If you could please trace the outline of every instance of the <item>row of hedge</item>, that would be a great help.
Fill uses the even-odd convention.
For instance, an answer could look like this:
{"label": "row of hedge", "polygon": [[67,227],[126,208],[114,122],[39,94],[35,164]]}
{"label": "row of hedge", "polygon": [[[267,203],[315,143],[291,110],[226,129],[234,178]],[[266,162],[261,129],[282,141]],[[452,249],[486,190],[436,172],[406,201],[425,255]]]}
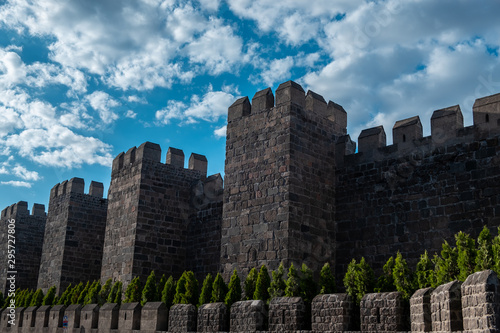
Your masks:
{"label": "row of hedge", "polygon": [[390,257],[383,268],[383,274],[376,279],[372,269],[363,257],[359,262],[353,259],[349,265],[343,282],[347,293],[354,297],[358,304],[365,293],[376,292],[400,291],[405,299],[409,299],[417,289],[429,287],[436,287],[442,284],[456,280],[463,281],[471,274],[480,271],[491,269],[500,275],[500,226],[497,235],[494,239],[486,225],[477,238],[477,242],[468,234],[461,232],[455,234],[455,246],[450,245],[447,241],[443,242],[440,256],[436,253],[431,260],[426,250],[421,256],[414,271],[409,268],[406,261],[398,251],[396,258]]}
{"label": "row of hedge", "polygon": [[[314,280],[312,271],[304,264],[298,270],[292,263],[285,277],[285,268],[283,262],[270,276],[266,266],[251,269],[242,286],[238,273],[235,269],[228,284],[223,279],[219,272],[214,279],[209,273],[204,280],[200,291],[199,284],[192,271],[184,272],[177,282],[171,275],[168,279],[163,274],[158,282],[153,270],[143,287],[139,277],[134,278],[123,293],[123,284],[119,281],[113,283],[109,278],[102,287],[99,281],[80,283],[74,286],[69,285],[60,297],[56,297],[56,287],[51,287],[45,296],[41,290],[16,290],[16,306],[21,307],[47,305],[93,304],[141,302],[163,301],[168,307],[174,304],[188,304],[199,305],[216,302],[223,302],[229,307],[235,302],[241,300],[262,300],[267,303],[274,297],[286,296],[290,297],[301,296],[307,304],[318,294],[326,294],[335,292],[335,280],[328,262],[323,267],[318,281]],[[414,271],[409,268],[406,261],[398,251],[396,257],[390,257],[384,266],[382,275],[376,278],[372,269],[363,257],[358,263],[354,258],[349,265],[343,281],[345,289],[358,303],[366,293],[400,291],[405,299],[409,299],[418,288],[433,287],[455,280],[464,281],[470,274],[490,268],[500,274],[500,226],[498,235],[493,238],[488,228],[484,227],[476,241],[467,234],[460,232],[455,235],[456,247],[445,241],[442,245],[441,255],[434,254],[432,260],[426,251],[421,256]],[[9,304],[10,298],[4,299],[0,292],[0,303],[5,307]]]}

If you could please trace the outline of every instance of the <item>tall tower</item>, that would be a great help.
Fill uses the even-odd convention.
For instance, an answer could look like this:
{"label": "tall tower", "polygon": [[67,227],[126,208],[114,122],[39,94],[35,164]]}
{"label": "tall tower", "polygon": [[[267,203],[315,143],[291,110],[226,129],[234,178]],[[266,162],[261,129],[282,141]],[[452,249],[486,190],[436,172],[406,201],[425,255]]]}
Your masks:
{"label": "tall tower", "polygon": [[[6,208],[1,212],[0,227],[0,257],[3,262],[0,266],[0,292],[4,293],[7,287],[6,280],[8,271],[16,271],[16,288],[26,289],[24,288],[36,289],[38,274],[38,270],[40,263],[46,220],[45,206],[41,204],[34,204],[30,215],[27,202],[21,201]],[[15,248],[15,259],[12,267],[8,266],[8,251]],[[13,229],[13,233],[9,233],[9,229]]]}
{"label": "tall tower", "polygon": [[52,286],[56,286],[60,294],[71,282],[72,284],[99,279],[100,275],[107,207],[107,200],[102,198],[103,194],[103,184],[92,181],[89,188],[89,194],[84,193],[84,179],[75,177],[54,186],[51,191],[41,260],[38,281],[38,287],[45,292]]}
{"label": "tall tower", "polygon": [[[158,274],[179,276],[186,269],[194,270],[200,276],[219,267],[221,210],[222,206],[222,178],[218,175],[207,177],[207,160],[204,155],[194,154],[190,156],[188,168],[184,168],[184,154],[182,150],[169,148],[166,158],[166,163],[161,163],[161,147],[157,144],[147,142],[118,155],[113,162],[111,182],[108,195],[108,212],[101,281],[111,278],[122,281],[126,285],[136,276],[146,278],[153,269]],[[215,243],[210,243],[208,239],[216,239]]]}
{"label": "tall tower", "polygon": [[326,262],[334,263],[335,245],[334,208],[335,202],[335,159],[334,152],[336,139],[346,133],[346,113],[342,107],[332,102],[327,103],[319,94],[309,91],[306,96],[301,86],[294,82],[288,81],[280,85],[276,91],[276,105],[270,88],[256,93],[251,104],[247,96],[238,100],[228,109],[228,115],[221,257],[222,270],[227,277],[235,267],[246,274],[250,268],[265,264],[274,270],[282,260],[287,265],[305,263],[316,272]]}

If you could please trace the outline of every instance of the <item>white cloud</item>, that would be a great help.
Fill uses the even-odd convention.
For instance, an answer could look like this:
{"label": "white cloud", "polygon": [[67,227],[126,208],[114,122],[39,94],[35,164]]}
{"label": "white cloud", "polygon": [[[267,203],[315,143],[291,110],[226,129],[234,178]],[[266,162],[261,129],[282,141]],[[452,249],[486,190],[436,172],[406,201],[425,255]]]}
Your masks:
{"label": "white cloud", "polygon": [[225,125],[223,126],[214,130],[214,134],[217,138],[221,138],[226,136],[227,129],[227,125]]}
{"label": "white cloud", "polygon": [[269,65],[266,69],[262,71],[260,75],[262,79],[267,86],[272,86],[273,84],[282,80],[291,79],[291,70],[294,65],[294,60],[290,55],[285,58],[272,60]]}
{"label": "white cloud", "polygon": [[31,188],[32,184],[28,182],[22,181],[16,181],[13,180],[9,181],[1,181],[0,184],[3,185],[8,185],[16,187],[20,187]]}
{"label": "white cloud", "polygon": [[127,112],[125,116],[125,117],[129,118],[134,119],[137,117],[137,113],[131,110],[127,110]]}
{"label": "white cloud", "polygon": [[227,86],[223,87],[223,91],[213,91],[212,86],[209,86],[208,91],[203,96],[193,95],[188,105],[181,101],[170,100],[165,108],[156,112],[156,120],[161,124],[169,124],[174,119],[180,120],[181,122],[188,123],[193,123],[199,120],[211,121],[215,121],[221,117],[227,115],[228,106],[232,104],[236,98],[235,96],[238,92],[237,87]]}
{"label": "white cloud", "polygon": [[96,91],[86,97],[87,100],[94,110],[98,111],[100,117],[104,124],[109,124],[118,119],[118,115],[111,110],[121,104],[113,99],[110,95],[105,92],[101,91]]}
{"label": "white cloud", "polygon": [[30,171],[28,170],[24,167],[18,164],[12,169],[14,175],[24,180],[27,180],[36,181],[40,179],[38,172],[34,171]]}
{"label": "white cloud", "polygon": [[147,104],[147,100],[143,97],[140,97],[136,95],[131,95],[127,97],[127,101],[131,103],[134,103]]}

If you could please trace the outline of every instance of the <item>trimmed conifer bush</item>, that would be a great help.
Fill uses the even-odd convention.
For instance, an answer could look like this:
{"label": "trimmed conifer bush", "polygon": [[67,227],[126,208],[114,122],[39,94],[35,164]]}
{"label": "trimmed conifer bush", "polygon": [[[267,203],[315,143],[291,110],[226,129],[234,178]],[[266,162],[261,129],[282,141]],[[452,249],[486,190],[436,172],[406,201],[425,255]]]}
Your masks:
{"label": "trimmed conifer bush", "polygon": [[139,277],[135,277],[130,283],[127,287],[125,292],[125,296],[124,303],[128,303],[139,302],[141,301],[142,293],[142,286]]}
{"label": "trimmed conifer bush", "polygon": [[245,280],[244,286],[245,294],[245,300],[252,300],[254,296],[256,286],[257,278],[257,272],[256,268],[252,268],[249,272]]}
{"label": "trimmed conifer bush", "polygon": [[56,296],[56,286],[53,286],[48,289],[47,293],[43,299],[42,304],[43,305],[54,305]]}
{"label": "trimmed conifer bush", "polygon": [[171,275],[167,280],[163,289],[161,301],[166,305],[167,309],[168,309],[172,306],[176,291],[176,283]]}
{"label": "trimmed conifer bush", "polygon": [[285,295],[286,284],[283,278],[284,274],[284,267],[283,262],[281,262],[277,269],[271,272],[272,277],[269,289],[269,295],[270,299],[277,297],[281,297]]}
{"label": "trimmed conifer bush", "polygon": [[202,288],[198,304],[200,306],[211,302],[212,294],[212,289],[214,281],[212,275],[208,273],[205,278],[203,282]]}
{"label": "trimmed conifer bush", "polygon": [[100,281],[95,280],[89,288],[89,289],[86,296],[85,294],[84,305],[91,304],[98,304],[99,297],[99,293],[101,290],[101,286]]}
{"label": "trimmed conifer bush", "polygon": [[153,269],[148,277],[142,293],[141,305],[143,306],[148,302],[153,302],[157,301],[157,283],[155,274]]}
{"label": "trimmed conifer bush", "polygon": [[362,298],[365,294],[373,291],[374,285],[374,275],[373,271],[364,258],[363,256],[358,264],[354,258],[348,266],[346,274],[343,281],[347,292],[356,302],[359,305]]}
{"label": "trimmed conifer bush", "polygon": [[165,275],[166,274],[162,274],[162,275],[157,285],[157,300],[161,301],[162,297],[162,293],[166,283],[167,279]]}
{"label": "trimmed conifer bush", "polygon": [[289,268],[288,274],[286,282],[285,295],[287,297],[296,297],[300,296],[300,280],[298,274],[293,262]]}
{"label": "trimmed conifer bush", "polygon": [[396,290],[402,293],[403,299],[408,300],[410,299],[416,289],[414,283],[414,279],[413,274],[409,268],[406,261],[402,256],[402,254],[398,251],[394,264],[393,273],[394,283]]}
{"label": "trimmed conifer bush", "polygon": [[258,274],[256,284],[254,295],[253,299],[257,300],[261,300],[265,302],[267,302],[269,298],[269,292],[268,290],[270,286],[270,279],[267,267],[264,265],[262,265]]}
{"label": "trimmed conifer bush", "polygon": [[396,288],[394,282],[393,272],[395,261],[394,262],[394,257],[391,256],[383,267],[383,273],[382,275],[378,277],[377,281],[376,286],[374,289],[375,292],[391,292],[396,290]]}
{"label": "trimmed conifer bush", "polygon": [[112,280],[113,279],[109,278],[102,287],[98,294],[97,301],[98,305],[101,306],[105,303],[106,303],[112,288]]}
{"label": "trimmed conifer bush", "polygon": [[431,260],[428,255],[426,250],[423,255],[421,255],[416,267],[416,281],[418,288],[425,288],[430,287],[433,285],[435,278],[434,266]]}
{"label": "trimmed conifer bush", "polygon": [[459,272],[457,261],[458,257],[457,248],[450,246],[448,242],[444,241],[442,245],[441,257],[435,255],[433,260],[435,267],[435,278],[433,286],[434,288],[440,285],[457,279]]}
{"label": "trimmed conifer bush", "polygon": [[66,302],[70,302],[71,294],[73,288],[71,284],[71,282],[59,298],[56,304],[59,305],[68,305],[71,303],[66,304]]}
{"label": "trimmed conifer bush", "polygon": [[300,286],[302,300],[307,303],[311,303],[313,298],[317,295],[317,291],[318,287],[316,283],[313,278],[313,273],[311,269],[303,262],[301,269]]}
{"label": "trimmed conifer bush", "polygon": [[226,305],[227,308],[230,309],[232,304],[241,300],[242,296],[241,282],[236,269],[235,269],[230,279],[230,281],[228,287],[228,292],[226,296],[224,301]]}
{"label": "trimmed conifer bush", "polygon": [[78,296],[77,298],[77,302],[72,304],[77,304],[84,305],[85,303],[85,299],[87,295],[89,292],[91,286],[90,281],[87,281],[86,285],[85,286]]}
{"label": "trimmed conifer bush", "polygon": [[212,292],[211,303],[222,302],[224,302],[227,293],[227,289],[228,289],[220,273],[218,273],[213,283]]}
{"label": "trimmed conifer bush", "polygon": [[493,257],[492,240],[490,232],[488,228],[485,225],[483,229],[480,233],[477,240],[478,246],[476,260],[476,264],[475,271],[481,271],[493,268]]}
{"label": "trimmed conifer bush", "polygon": [[29,305],[27,306],[41,306],[43,302],[44,296],[44,294],[42,290],[40,289],[38,289],[34,294]]}
{"label": "trimmed conifer bush", "polygon": [[460,231],[460,232],[455,235],[457,252],[457,262],[459,273],[457,279],[464,282],[467,277],[475,271],[476,252],[475,245],[475,240],[473,239],[467,234]]}
{"label": "trimmed conifer bush", "polygon": [[335,282],[335,278],[333,274],[329,263],[325,263],[320,272],[319,285],[320,290],[319,293],[322,294],[331,294],[335,292],[336,286]]}

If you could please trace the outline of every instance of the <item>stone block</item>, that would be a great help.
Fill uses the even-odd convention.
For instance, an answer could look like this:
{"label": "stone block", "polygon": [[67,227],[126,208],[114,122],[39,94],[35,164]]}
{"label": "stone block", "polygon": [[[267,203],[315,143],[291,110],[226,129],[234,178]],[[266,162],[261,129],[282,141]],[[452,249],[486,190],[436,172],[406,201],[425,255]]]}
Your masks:
{"label": "stone block", "polygon": [[434,111],[434,112],[431,118],[431,132],[432,142],[437,145],[442,144],[450,139],[456,138],[457,134],[457,130],[463,128],[463,116],[459,105],[455,105],[450,107]]}
{"label": "stone block", "polygon": [[97,197],[102,198],[104,193],[104,188],[103,183],[98,182],[94,181],[91,181],[91,183],[89,187],[89,195]]}
{"label": "stone block", "polygon": [[205,304],[199,307],[198,311],[198,315],[197,332],[224,332],[228,331],[229,318],[228,316],[227,309],[224,303],[220,302],[221,303],[213,303]]}
{"label": "stone block", "polygon": [[242,117],[247,116],[251,113],[251,105],[249,100],[248,97],[242,97],[234,102],[228,109],[228,122],[239,119]]}
{"label": "stone block", "polygon": [[424,288],[416,291],[412,296],[410,300],[410,309],[411,331],[414,332],[428,332],[432,330],[431,311],[431,294],[434,288]]}
{"label": "stone block", "polygon": [[131,148],[125,153],[123,161],[124,166],[129,166],[129,165],[134,163],[136,159],[136,153],[137,149],[135,146]]}
{"label": "stone block", "polygon": [[36,318],[36,312],[38,308],[37,306],[31,306],[26,308],[25,309],[23,315],[23,332],[28,333],[33,331],[35,326]]}
{"label": "stone block", "polygon": [[463,331],[469,333],[492,332],[500,332],[500,282],[495,272],[491,270],[486,270],[469,275],[461,287],[462,306],[463,318]]}
{"label": "stone block", "polygon": [[333,331],[337,332],[350,331],[354,331],[353,323],[354,315],[354,303],[351,297],[347,294],[326,294],[322,295],[317,295],[312,302],[312,332],[324,332]]}
{"label": "stone block", "polygon": [[247,301],[240,301],[233,304],[230,311],[230,332],[255,332],[267,330],[267,322],[268,314],[264,302],[260,300],[251,300]]}
{"label": "stone block", "polygon": [[461,282],[457,281],[453,281],[437,287],[431,294],[431,313],[432,331],[459,331],[463,330],[461,296]]}
{"label": "stone block", "polygon": [[48,325],[50,333],[51,332],[56,332],[57,328],[62,328],[64,315],[66,308],[66,306],[62,305],[55,305],[50,309],[49,316],[49,321]]}
{"label": "stone block", "polygon": [[269,305],[269,331],[274,332],[299,331],[305,328],[306,312],[306,307],[301,297],[277,297],[272,299]]}
{"label": "stone block", "polygon": [[169,332],[175,333],[178,332],[192,332],[196,331],[197,325],[197,309],[195,305],[189,304],[174,304],[169,310],[169,320],[168,322]]}
{"label": "stone block", "polygon": [[329,116],[327,110],[327,104],[324,98],[320,95],[310,90],[309,90],[306,95],[305,100],[305,109],[308,111],[313,112],[324,117],[328,117]]}
{"label": "stone block", "polygon": [[280,106],[284,104],[294,104],[302,108],[305,108],[305,93],[302,87],[298,84],[292,81],[287,81],[287,82],[280,84],[276,91],[276,107]]}
{"label": "stone block", "polygon": [[45,205],[36,203],[34,203],[32,208],[31,215],[38,216],[46,216],[45,207]]}
{"label": "stone block", "polygon": [[343,107],[335,102],[329,101],[327,107],[328,118],[334,122],[334,126],[336,135],[347,135],[347,113]]}
{"label": "stone block", "polygon": [[419,116],[415,116],[407,119],[397,121],[393,128],[393,143],[398,145],[398,149],[407,146],[413,146],[413,141],[419,139],[423,137],[423,131],[421,122]]}
{"label": "stone block", "polygon": [[80,325],[81,329],[87,331],[85,332],[89,332],[93,329],[97,329],[98,328],[99,318],[99,313],[100,307],[96,304],[88,304],[83,307],[81,311],[81,316]]}
{"label": "stone block", "polygon": [[155,162],[156,162],[160,163],[161,159],[161,148],[158,144],[150,142],[145,142],[138,147],[136,151],[136,157],[135,155],[136,160]]}
{"label": "stone block", "polygon": [[205,156],[200,154],[192,153],[189,159],[189,167],[187,167],[191,170],[195,170],[200,171],[203,177],[206,177],[207,171],[207,166],[208,162]]}
{"label": "stone block", "polygon": [[135,302],[133,303],[125,303],[121,305],[119,312],[118,327],[121,331],[126,330],[124,331],[138,330],[140,329],[141,319],[141,307],[139,302]]}
{"label": "stone block", "polygon": [[81,328],[80,327],[81,314],[82,306],[79,304],[72,304],[67,307],[64,312],[64,316],[67,317],[68,323],[68,328],[71,333],[71,329]]}
{"label": "stone block", "polygon": [[390,332],[407,331],[409,327],[409,317],[406,304],[404,301],[400,292],[389,292],[387,293],[374,293],[366,294],[362,299],[360,303],[361,332]]}
{"label": "stone block", "polygon": [[275,106],[274,105],[274,96],[270,87],[260,91],[256,93],[252,99],[251,108],[251,113],[255,113],[259,111],[270,109]]}
{"label": "stone block", "polygon": [[67,184],[66,187],[66,193],[79,193],[83,194],[84,192],[85,184],[84,179],[76,177],[75,177],[71,179],[70,179]]}
{"label": "stone block", "polygon": [[119,309],[119,305],[116,303],[106,303],[99,309],[99,314],[98,327],[99,333],[109,333],[113,330],[116,330],[118,327]]}
{"label": "stone block", "polygon": [[50,315],[51,306],[47,305],[43,306],[40,306],[37,310],[36,314],[35,325],[37,329],[44,328],[48,328]]}
{"label": "stone block", "polygon": [[376,150],[377,148],[386,147],[386,135],[383,126],[379,126],[368,129],[363,130],[360,134],[358,138],[358,152],[363,153],[369,153]]}
{"label": "stone block", "polygon": [[142,332],[146,332],[153,333],[157,331],[167,331],[168,321],[168,310],[163,302],[148,302],[142,307],[141,319],[141,323],[140,327]]}
{"label": "stone block", "polygon": [[474,125],[479,132],[481,133],[480,137],[488,137],[499,132],[500,130],[500,94],[496,94],[494,95],[488,96],[477,99],[476,100],[473,106],[473,119]]}
{"label": "stone block", "polygon": [[184,168],[184,163],[185,157],[184,152],[180,149],[169,147],[166,157],[166,164],[182,168]]}

